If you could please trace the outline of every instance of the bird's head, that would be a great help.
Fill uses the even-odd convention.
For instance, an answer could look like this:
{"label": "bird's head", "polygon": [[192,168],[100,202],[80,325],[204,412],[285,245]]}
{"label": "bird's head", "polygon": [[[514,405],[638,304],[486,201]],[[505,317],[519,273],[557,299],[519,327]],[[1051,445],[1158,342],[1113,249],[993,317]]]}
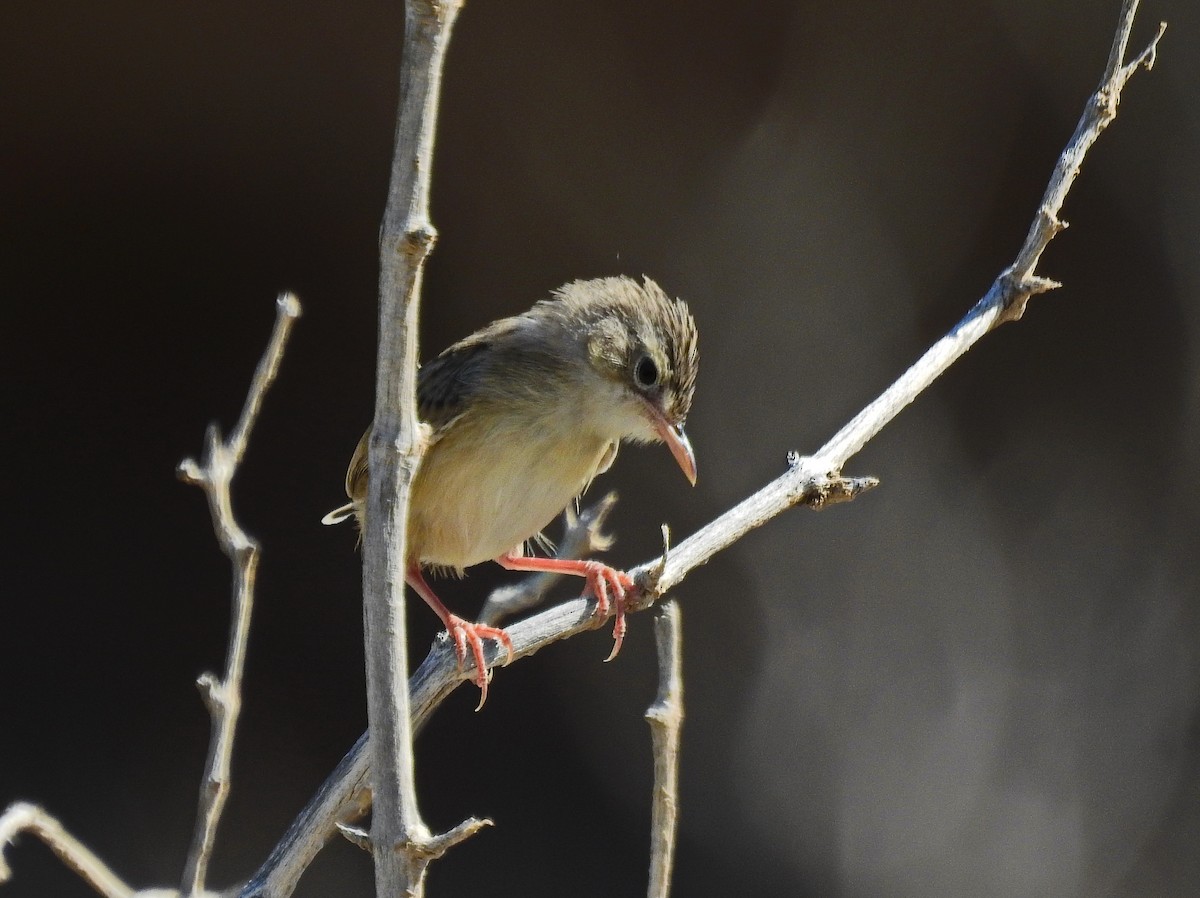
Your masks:
{"label": "bird's head", "polygon": [[695,484],[697,475],[695,457],[683,426],[692,402],[698,368],[697,327],[684,301],[670,298],[648,277],[640,284],[624,276],[569,283],[558,291],[556,300],[582,326],[590,368],[604,385],[595,402],[604,404],[602,412],[615,437],[644,442],[665,442],[690,483]]}

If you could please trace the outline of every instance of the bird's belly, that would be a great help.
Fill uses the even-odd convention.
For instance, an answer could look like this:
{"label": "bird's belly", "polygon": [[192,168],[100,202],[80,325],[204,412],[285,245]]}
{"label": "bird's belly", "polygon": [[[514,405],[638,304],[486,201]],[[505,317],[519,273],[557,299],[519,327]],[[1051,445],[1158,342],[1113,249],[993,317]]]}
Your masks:
{"label": "bird's belly", "polygon": [[608,453],[609,440],[583,439],[576,433],[568,440],[554,439],[527,432],[505,436],[472,434],[465,428],[436,442],[423,461],[413,486],[409,527],[409,551],[424,564],[460,569],[494,558],[514,549],[550,523],[586,486]]}

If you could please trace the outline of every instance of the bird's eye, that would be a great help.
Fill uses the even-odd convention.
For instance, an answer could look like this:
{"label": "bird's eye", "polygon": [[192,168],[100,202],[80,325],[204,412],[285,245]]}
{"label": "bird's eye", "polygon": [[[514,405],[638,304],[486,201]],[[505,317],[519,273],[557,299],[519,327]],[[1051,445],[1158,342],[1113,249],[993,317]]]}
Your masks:
{"label": "bird's eye", "polygon": [[644,388],[654,387],[658,383],[660,374],[657,366],[653,359],[648,355],[643,355],[636,364],[634,370],[634,378],[638,386]]}

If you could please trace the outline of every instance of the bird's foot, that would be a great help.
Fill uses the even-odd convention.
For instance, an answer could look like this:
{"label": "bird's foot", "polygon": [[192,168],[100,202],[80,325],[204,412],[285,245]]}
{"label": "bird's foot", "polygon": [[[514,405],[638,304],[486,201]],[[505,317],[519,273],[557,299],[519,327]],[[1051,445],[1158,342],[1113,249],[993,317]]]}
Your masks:
{"label": "bird's foot", "polygon": [[613,647],[605,661],[611,661],[616,657],[622,646],[627,627],[626,618],[627,593],[634,588],[634,581],[627,573],[595,561],[584,561],[583,566],[583,574],[586,578],[587,588],[596,599],[595,617],[602,619],[608,614],[611,603],[614,612]]}
{"label": "bird's foot", "polygon": [[448,614],[448,632],[453,642],[459,670],[461,671],[466,660],[468,647],[476,666],[474,681],[481,693],[477,711],[482,708],[486,700],[491,674],[485,662],[482,639],[491,638],[504,647],[507,653],[505,664],[511,663],[513,656],[513,642],[505,630],[480,623],[472,623],[456,615]]}
{"label": "bird's foot", "polygon": [[626,611],[628,595],[635,587],[635,581],[626,573],[594,560],[559,559],[524,556],[519,548],[498,557],[495,561],[508,570],[562,574],[584,577],[586,581],[585,596],[589,591],[596,599],[594,617],[599,621],[608,616],[610,606],[614,608],[615,620],[613,634],[614,646],[606,661],[612,660],[620,651],[626,630]]}

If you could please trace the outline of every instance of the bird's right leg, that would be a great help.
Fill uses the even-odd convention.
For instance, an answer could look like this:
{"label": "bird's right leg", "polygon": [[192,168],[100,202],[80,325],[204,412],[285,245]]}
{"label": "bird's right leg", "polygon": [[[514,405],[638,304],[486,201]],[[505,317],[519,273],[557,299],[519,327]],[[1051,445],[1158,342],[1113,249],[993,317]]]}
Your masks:
{"label": "bird's right leg", "polygon": [[513,659],[513,643],[505,630],[479,623],[472,623],[452,613],[438,598],[424,578],[419,566],[415,563],[408,566],[406,573],[406,581],[413,588],[441,619],[454,643],[458,666],[461,672],[469,645],[476,666],[475,683],[482,693],[476,710],[482,707],[486,700],[490,673],[485,663],[482,639],[489,638],[496,640],[507,650],[506,665]]}

